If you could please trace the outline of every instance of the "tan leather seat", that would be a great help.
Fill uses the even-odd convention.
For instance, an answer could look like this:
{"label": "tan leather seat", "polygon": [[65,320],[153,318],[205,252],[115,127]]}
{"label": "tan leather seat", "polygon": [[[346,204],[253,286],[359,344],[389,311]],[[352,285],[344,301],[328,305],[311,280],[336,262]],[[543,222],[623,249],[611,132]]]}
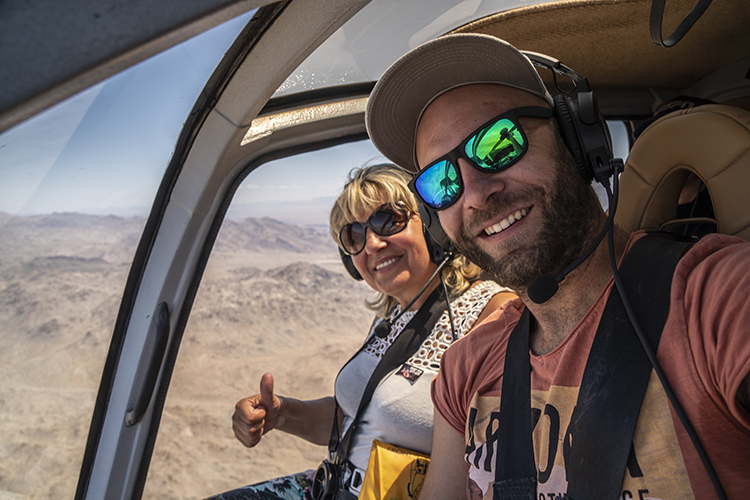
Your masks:
{"label": "tan leather seat", "polygon": [[692,173],[698,176],[707,188],[712,201],[718,232],[738,236],[750,242],[750,112],[740,108],[712,104],[676,111],[660,118],[647,127],[634,144],[620,178],[620,197],[615,219],[618,224],[629,232],[639,229],[652,230],[666,230],[685,221],[675,219],[679,196],[687,178]]}

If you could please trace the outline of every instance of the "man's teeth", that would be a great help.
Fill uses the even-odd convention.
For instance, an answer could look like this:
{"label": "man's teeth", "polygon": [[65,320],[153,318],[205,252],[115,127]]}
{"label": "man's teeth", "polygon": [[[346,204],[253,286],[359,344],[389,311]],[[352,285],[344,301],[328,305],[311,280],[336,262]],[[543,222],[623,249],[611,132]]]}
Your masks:
{"label": "man's teeth", "polygon": [[493,226],[489,227],[484,230],[487,236],[498,233],[506,229],[516,222],[520,220],[527,215],[527,209],[524,208],[517,211]]}
{"label": "man's teeth", "polygon": [[394,258],[389,259],[375,266],[375,269],[376,271],[393,263],[397,261],[399,259],[394,257]]}

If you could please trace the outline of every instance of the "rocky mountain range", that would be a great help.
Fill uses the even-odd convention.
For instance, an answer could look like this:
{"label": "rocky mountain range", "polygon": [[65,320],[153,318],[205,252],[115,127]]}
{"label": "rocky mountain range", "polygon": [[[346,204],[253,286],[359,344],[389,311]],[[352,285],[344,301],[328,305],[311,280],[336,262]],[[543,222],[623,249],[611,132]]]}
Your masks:
{"label": "rocky mountain range", "polygon": [[[98,257],[114,263],[129,262],[135,250],[146,220],[140,217],[103,216],[74,213],[59,213],[20,217],[0,212],[0,262],[11,260],[25,260],[31,257],[47,257],[61,255],[87,258]],[[213,252],[218,254],[244,252],[281,253],[335,253],[335,245],[326,228],[297,226],[266,217],[260,218],[249,218],[239,221],[225,219],[214,245]]]}

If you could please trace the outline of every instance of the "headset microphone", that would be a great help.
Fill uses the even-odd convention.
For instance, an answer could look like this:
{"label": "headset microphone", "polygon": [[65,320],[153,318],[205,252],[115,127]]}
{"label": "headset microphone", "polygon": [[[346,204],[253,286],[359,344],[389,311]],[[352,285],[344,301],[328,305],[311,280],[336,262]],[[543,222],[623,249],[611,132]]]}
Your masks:
{"label": "headset microphone", "polygon": [[547,274],[541,276],[533,281],[527,288],[527,294],[534,303],[541,304],[549,300],[558,290],[558,283],[564,279],[564,273],[559,273],[558,275],[554,276]]}

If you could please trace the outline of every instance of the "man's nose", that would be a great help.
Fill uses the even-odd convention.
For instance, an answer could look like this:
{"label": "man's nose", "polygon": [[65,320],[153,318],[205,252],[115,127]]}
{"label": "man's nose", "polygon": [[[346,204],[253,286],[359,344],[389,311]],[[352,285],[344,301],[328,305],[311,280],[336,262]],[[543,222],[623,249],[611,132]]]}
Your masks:
{"label": "man's nose", "polygon": [[460,171],[463,183],[463,200],[464,206],[468,208],[481,209],[486,207],[489,199],[495,194],[503,191],[505,184],[501,174],[490,172],[482,172],[463,159],[459,159]]}

